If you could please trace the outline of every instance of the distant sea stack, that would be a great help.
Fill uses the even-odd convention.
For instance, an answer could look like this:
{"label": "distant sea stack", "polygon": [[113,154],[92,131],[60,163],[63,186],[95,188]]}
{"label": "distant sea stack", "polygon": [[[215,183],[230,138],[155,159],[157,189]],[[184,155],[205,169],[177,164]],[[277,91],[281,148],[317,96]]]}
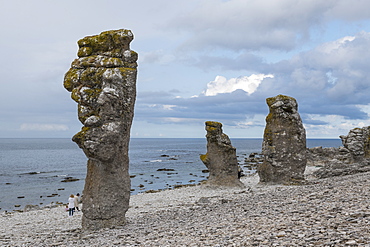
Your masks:
{"label": "distant sea stack", "polygon": [[275,97],[267,98],[266,101],[270,111],[266,119],[266,126],[264,131],[264,135],[262,147],[262,151],[264,158],[263,163],[258,165],[257,170],[261,183],[272,183],[283,184],[300,183],[304,178],[304,173],[307,161],[306,154],[306,134],[298,110],[298,105],[295,99],[291,97],[282,95],[279,95]]}
{"label": "distant sea stack", "polygon": [[211,187],[217,187],[221,186],[230,187],[244,187],[243,183],[239,180],[238,173],[239,168],[236,153],[236,148],[231,145],[231,141],[227,135],[223,133],[222,128],[222,124],[218,122],[210,121],[205,122],[206,127],[205,128],[207,132],[206,136],[207,140],[207,152],[205,155],[201,155],[200,158],[205,165],[209,171],[209,177],[207,181],[207,185]]}
{"label": "distant sea stack", "polygon": [[133,39],[133,33],[129,30],[121,29],[103,32],[98,35],[88,36],[78,41],[78,58],[73,61],[70,70],[65,74],[64,86],[71,94],[72,99],[78,103],[78,118],[83,125],[82,130],[72,138],[84,152],[88,158],[86,179],[83,198],[83,211],[82,226],[83,230],[97,230],[103,228],[108,228],[125,224],[125,214],[129,206],[130,191],[129,162],[128,151],[129,147],[130,131],[134,113],[134,105],[136,97],[137,60],[138,54],[130,49],[130,43]]}

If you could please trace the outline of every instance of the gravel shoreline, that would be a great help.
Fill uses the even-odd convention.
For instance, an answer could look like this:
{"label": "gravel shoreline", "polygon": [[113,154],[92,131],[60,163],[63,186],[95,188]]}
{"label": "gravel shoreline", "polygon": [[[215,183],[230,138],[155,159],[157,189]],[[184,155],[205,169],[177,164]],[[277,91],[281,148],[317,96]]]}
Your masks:
{"label": "gravel shoreline", "polygon": [[127,222],[125,226],[114,229],[106,229],[95,232],[81,232],[81,212],[77,212],[74,217],[68,217],[64,207],[48,208],[22,213],[0,214],[0,246],[7,246],[366,246],[370,246],[370,172],[324,179],[315,179],[309,175],[313,168],[309,168],[307,176],[308,184],[299,186],[286,186],[282,185],[264,186],[258,184],[258,175],[242,178],[242,182],[246,185],[246,189],[210,189],[203,186],[188,187],[156,193],[148,193],[132,196],[130,202],[130,208],[126,214]]}

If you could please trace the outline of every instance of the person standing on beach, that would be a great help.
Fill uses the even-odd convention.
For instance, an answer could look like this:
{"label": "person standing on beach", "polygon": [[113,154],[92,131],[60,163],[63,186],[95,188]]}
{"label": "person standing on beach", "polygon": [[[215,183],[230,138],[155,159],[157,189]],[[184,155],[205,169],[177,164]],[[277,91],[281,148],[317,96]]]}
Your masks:
{"label": "person standing on beach", "polygon": [[80,199],[80,195],[78,192],[74,198],[74,205],[76,210],[79,211],[80,211],[79,206]]}
{"label": "person standing on beach", "polygon": [[70,217],[73,216],[74,211],[75,207],[75,201],[74,196],[75,195],[71,194],[68,200],[68,204],[69,202],[68,207],[69,215]]}

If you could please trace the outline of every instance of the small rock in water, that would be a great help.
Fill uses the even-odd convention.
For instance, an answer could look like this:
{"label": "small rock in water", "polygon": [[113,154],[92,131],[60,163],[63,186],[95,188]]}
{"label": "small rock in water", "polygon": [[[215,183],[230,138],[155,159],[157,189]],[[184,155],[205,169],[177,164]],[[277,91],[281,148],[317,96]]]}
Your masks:
{"label": "small rock in water", "polygon": [[166,168],[159,168],[161,169],[157,169],[157,171],[176,171],[174,169]]}
{"label": "small rock in water", "polygon": [[79,181],[79,179],[71,177],[66,177],[65,179],[60,182],[68,182]]}

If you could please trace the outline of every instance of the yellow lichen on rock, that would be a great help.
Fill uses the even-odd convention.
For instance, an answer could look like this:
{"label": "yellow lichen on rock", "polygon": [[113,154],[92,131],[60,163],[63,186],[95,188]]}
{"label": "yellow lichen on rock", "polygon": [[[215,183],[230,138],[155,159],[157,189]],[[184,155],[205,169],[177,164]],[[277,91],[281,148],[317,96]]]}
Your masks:
{"label": "yellow lichen on rock", "polygon": [[71,97],[74,101],[78,103],[78,101],[79,103],[81,98],[79,93],[80,87],[76,87],[78,88],[73,88],[71,92]]}
{"label": "yellow lichen on rock", "polygon": [[79,84],[80,74],[81,70],[73,68],[72,68],[65,74],[64,83],[64,87],[70,92],[72,91],[74,87],[75,87]]}
{"label": "yellow lichen on rock", "polygon": [[200,158],[202,162],[206,162],[208,156],[206,155],[208,154],[206,154],[200,155]]}
{"label": "yellow lichen on rock", "polygon": [[83,93],[83,98],[85,101],[90,103],[91,102],[97,99],[102,91],[102,89],[98,88],[84,88],[81,93]]}
{"label": "yellow lichen on rock", "polygon": [[216,127],[222,127],[222,123],[214,121],[207,121],[205,122],[206,126],[210,126],[218,128]]}
{"label": "yellow lichen on rock", "polygon": [[82,127],[81,131],[75,134],[72,138],[72,140],[78,144],[79,146],[82,145],[85,140],[86,133],[89,131],[90,127]]}
{"label": "yellow lichen on rock", "polygon": [[78,55],[79,57],[83,57],[100,54],[108,54],[113,57],[123,57],[123,50],[129,50],[129,44],[133,39],[133,35],[131,31],[124,29],[118,30],[112,30],[103,32],[99,35],[89,36],[83,38],[78,41],[79,48]]}

